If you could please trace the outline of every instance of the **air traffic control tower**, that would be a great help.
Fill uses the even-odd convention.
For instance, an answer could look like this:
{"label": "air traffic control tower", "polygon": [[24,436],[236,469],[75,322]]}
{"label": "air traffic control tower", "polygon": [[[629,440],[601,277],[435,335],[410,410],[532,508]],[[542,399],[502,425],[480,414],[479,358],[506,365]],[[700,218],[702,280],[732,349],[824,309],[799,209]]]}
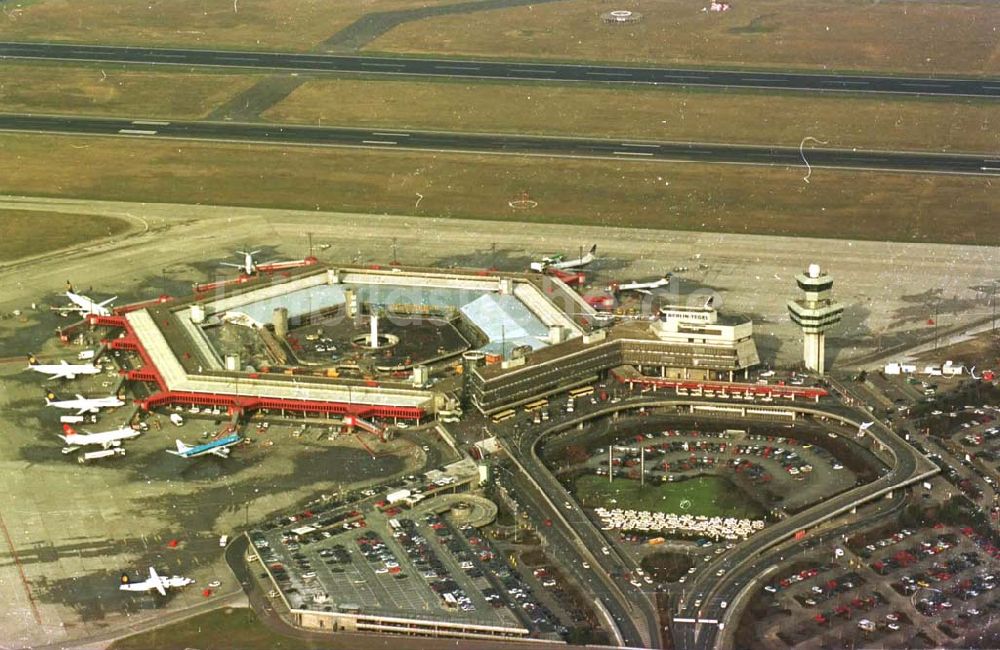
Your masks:
{"label": "air traffic control tower", "polygon": [[801,326],[804,336],[804,363],[807,368],[823,375],[825,371],[825,332],[840,321],[844,305],[832,301],[830,297],[833,283],[832,277],[821,271],[819,264],[810,264],[806,272],[796,276],[798,286],[805,294],[802,299],[788,301],[787,305],[792,321]]}

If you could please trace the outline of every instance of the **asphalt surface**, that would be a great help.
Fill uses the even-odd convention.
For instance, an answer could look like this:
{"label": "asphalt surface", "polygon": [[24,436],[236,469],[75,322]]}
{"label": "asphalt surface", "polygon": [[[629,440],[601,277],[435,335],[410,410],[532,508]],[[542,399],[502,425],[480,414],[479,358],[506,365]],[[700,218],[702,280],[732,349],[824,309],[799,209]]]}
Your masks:
{"label": "asphalt surface", "polygon": [[599,83],[734,87],[827,92],[862,92],[995,98],[1000,97],[1000,80],[985,78],[947,78],[719,70],[682,69],[449,59],[325,55],[298,53],[226,51],[38,43],[8,43],[0,43],[0,57],[37,59],[228,67],[283,70],[454,77]]}
{"label": "asphalt surface", "polygon": [[346,128],[197,121],[177,121],[65,116],[46,116],[1,114],[0,129],[9,131],[121,136],[139,138],[161,138],[356,147],[392,150],[414,150],[598,158],[649,161],[671,161],[789,166],[824,168],[858,169],[908,172],[1000,176],[1000,154],[992,156],[918,152],[903,152],[775,147],[682,142],[678,143],[583,138]]}

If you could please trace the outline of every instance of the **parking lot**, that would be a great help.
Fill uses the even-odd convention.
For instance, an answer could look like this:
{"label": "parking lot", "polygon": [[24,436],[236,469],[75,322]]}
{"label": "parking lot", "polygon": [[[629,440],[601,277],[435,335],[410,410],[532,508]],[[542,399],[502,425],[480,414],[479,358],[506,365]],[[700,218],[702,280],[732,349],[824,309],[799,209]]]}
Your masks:
{"label": "parking lot", "polygon": [[[463,620],[478,624],[530,629],[536,634],[556,638],[567,631],[552,610],[537,600],[510,563],[478,527],[458,523],[449,513],[450,501],[430,496],[414,505],[410,502],[429,478],[412,475],[408,480],[370,487],[360,502],[348,499],[279,518],[251,533],[251,541],[291,608],[423,619]],[[438,477],[435,487],[444,492],[451,488],[447,475]],[[389,503],[405,492],[413,493],[409,498]]]}
{"label": "parking lot", "polygon": [[1000,606],[995,596],[997,566],[995,549],[980,542],[970,530],[938,526],[922,528],[885,527],[872,532],[853,536],[834,555],[813,553],[786,564],[770,575],[756,597],[757,629],[762,638],[787,647],[841,647],[847,645],[893,647],[938,647],[946,643],[957,643],[980,629],[989,629]]}

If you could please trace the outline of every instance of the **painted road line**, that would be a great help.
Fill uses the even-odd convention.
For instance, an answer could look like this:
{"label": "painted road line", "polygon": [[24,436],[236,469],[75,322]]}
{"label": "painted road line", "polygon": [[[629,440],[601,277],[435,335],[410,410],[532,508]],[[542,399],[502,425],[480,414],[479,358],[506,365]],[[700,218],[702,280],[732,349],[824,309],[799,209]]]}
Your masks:
{"label": "painted road line", "polygon": [[398,68],[405,68],[405,64],[384,63],[368,62],[362,62],[360,66],[375,67]]}
{"label": "painted road line", "polygon": [[625,147],[648,148],[658,148],[661,146],[656,144],[636,143],[621,143],[620,147],[621,146]]}
{"label": "painted road line", "polygon": [[119,129],[118,133],[128,135],[155,135],[158,131],[153,130],[127,129]]}
{"label": "painted road line", "polygon": [[615,151],[613,152],[615,155],[630,156],[645,156],[650,157],[655,154],[648,152],[631,152]]}
{"label": "painted road line", "polygon": [[377,132],[370,133],[375,136],[401,137],[410,137],[410,134],[406,133]]}
{"label": "painted road line", "polygon": [[159,126],[166,126],[171,123],[167,121],[159,121],[147,120],[149,121],[141,120],[136,120],[131,122],[134,125]]}
{"label": "painted road line", "polygon": [[397,145],[398,143],[394,141],[370,140],[362,140],[362,144],[379,145]]}
{"label": "painted road line", "polygon": [[604,76],[627,77],[631,77],[632,73],[606,72],[600,71],[588,71],[584,74],[595,76]]}

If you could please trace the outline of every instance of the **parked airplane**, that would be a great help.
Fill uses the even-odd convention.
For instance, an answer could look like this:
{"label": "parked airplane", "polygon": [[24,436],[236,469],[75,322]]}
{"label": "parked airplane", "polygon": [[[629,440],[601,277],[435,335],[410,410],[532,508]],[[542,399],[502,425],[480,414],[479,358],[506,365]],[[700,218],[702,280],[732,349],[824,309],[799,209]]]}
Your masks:
{"label": "parked airplane", "polygon": [[115,446],[119,446],[122,440],[139,436],[142,432],[127,426],[103,432],[93,433],[89,432],[79,433],[69,424],[63,424],[64,435],[58,435],[69,447],[79,447],[89,445],[100,445],[105,449]]}
{"label": "parked airplane", "polygon": [[143,592],[149,591],[154,589],[162,595],[166,596],[166,589],[171,588],[180,588],[194,583],[194,580],[186,577],[176,576],[167,577],[158,575],[154,568],[150,566],[150,571],[149,578],[140,582],[132,582],[127,574],[123,574],[119,588],[124,591]]}
{"label": "parked airplane", "polygon": [[876,423],[873,421],[869,421],[867,422],[862,422],[859,426],[858,432],[857,433],[857,437],[863,437],[865,431],[872,427]]}
{"label": "parked airplane", "polygon": [[580,258],[569,260],[564,260],[559,256],[547,256],[538,261],[530,262],[530,270],[540,272],[550,268],[555,269],[563,270],[576,268],[587,265],[596,259],[596,243],[587,253]]}
{"label": "parked airplane", "polygon": [[81,415],[85,413],[96,413],[102,408],[114,408],[124,405],[124,401],[115,396],[111,396],[98,398],[87,398],[79,394],[76,395],[76,399],[57,400],[55,394],[50,392],[46,395],[45,402],[46,406],[67,409],[77,409],[77,415]]}
{"label": "parked airplane", "polygon": [[29,355],[27,369],[50,375],[49,380],[60,378],[71,379],[75,379],[79,375],[91,375],[101,373],[101,368],[93,364],[68,364],[65,360],[61,360],[59,364],[39,364],[37,360],[33,355]]}
{"label": "parked airplane", "polygon": [[666,273],[662,278],[654,281],[644,282],[614,283],[608,287],[608,291],[614,293],[625,291],[634,291],[649,295],[655,289],[666,286],[670,283],[671,273]]}
{"label": "parked airplane", "polygon": [[67,281],[67,290],[65,293],[66,298],[70,301],[72,306],[64,307],[53,307],[53,311],[66,312],[77,312],[86,315],[94,314],[100,316],[111,316],[112,312],[108,305],[118,298],[116,296],[100,302],[95,301],[86,295],[75,293],[70,282]]}
{"label": "parked airplane", "polygon": [[252,256],[262,251],[258,250],[248,251],[235,251],[244,256],[244,261],[242,264],[238,264],[227,262],[220,262],[221,265],[240,269],[245,275],[253,275],[257,270],[258,266]]}
{"label": "parked airplane", "polygon": [[176,440],[177,450],[168,449],[167,452],[181,457],[187,459],[193,458],[207,454],[213,454],[223,458],[229,457],[229,447],[239,443],[241,439],[239,435],[234,433],[214,441],[200,445],[192,446],[187,445],[180,440]]}

